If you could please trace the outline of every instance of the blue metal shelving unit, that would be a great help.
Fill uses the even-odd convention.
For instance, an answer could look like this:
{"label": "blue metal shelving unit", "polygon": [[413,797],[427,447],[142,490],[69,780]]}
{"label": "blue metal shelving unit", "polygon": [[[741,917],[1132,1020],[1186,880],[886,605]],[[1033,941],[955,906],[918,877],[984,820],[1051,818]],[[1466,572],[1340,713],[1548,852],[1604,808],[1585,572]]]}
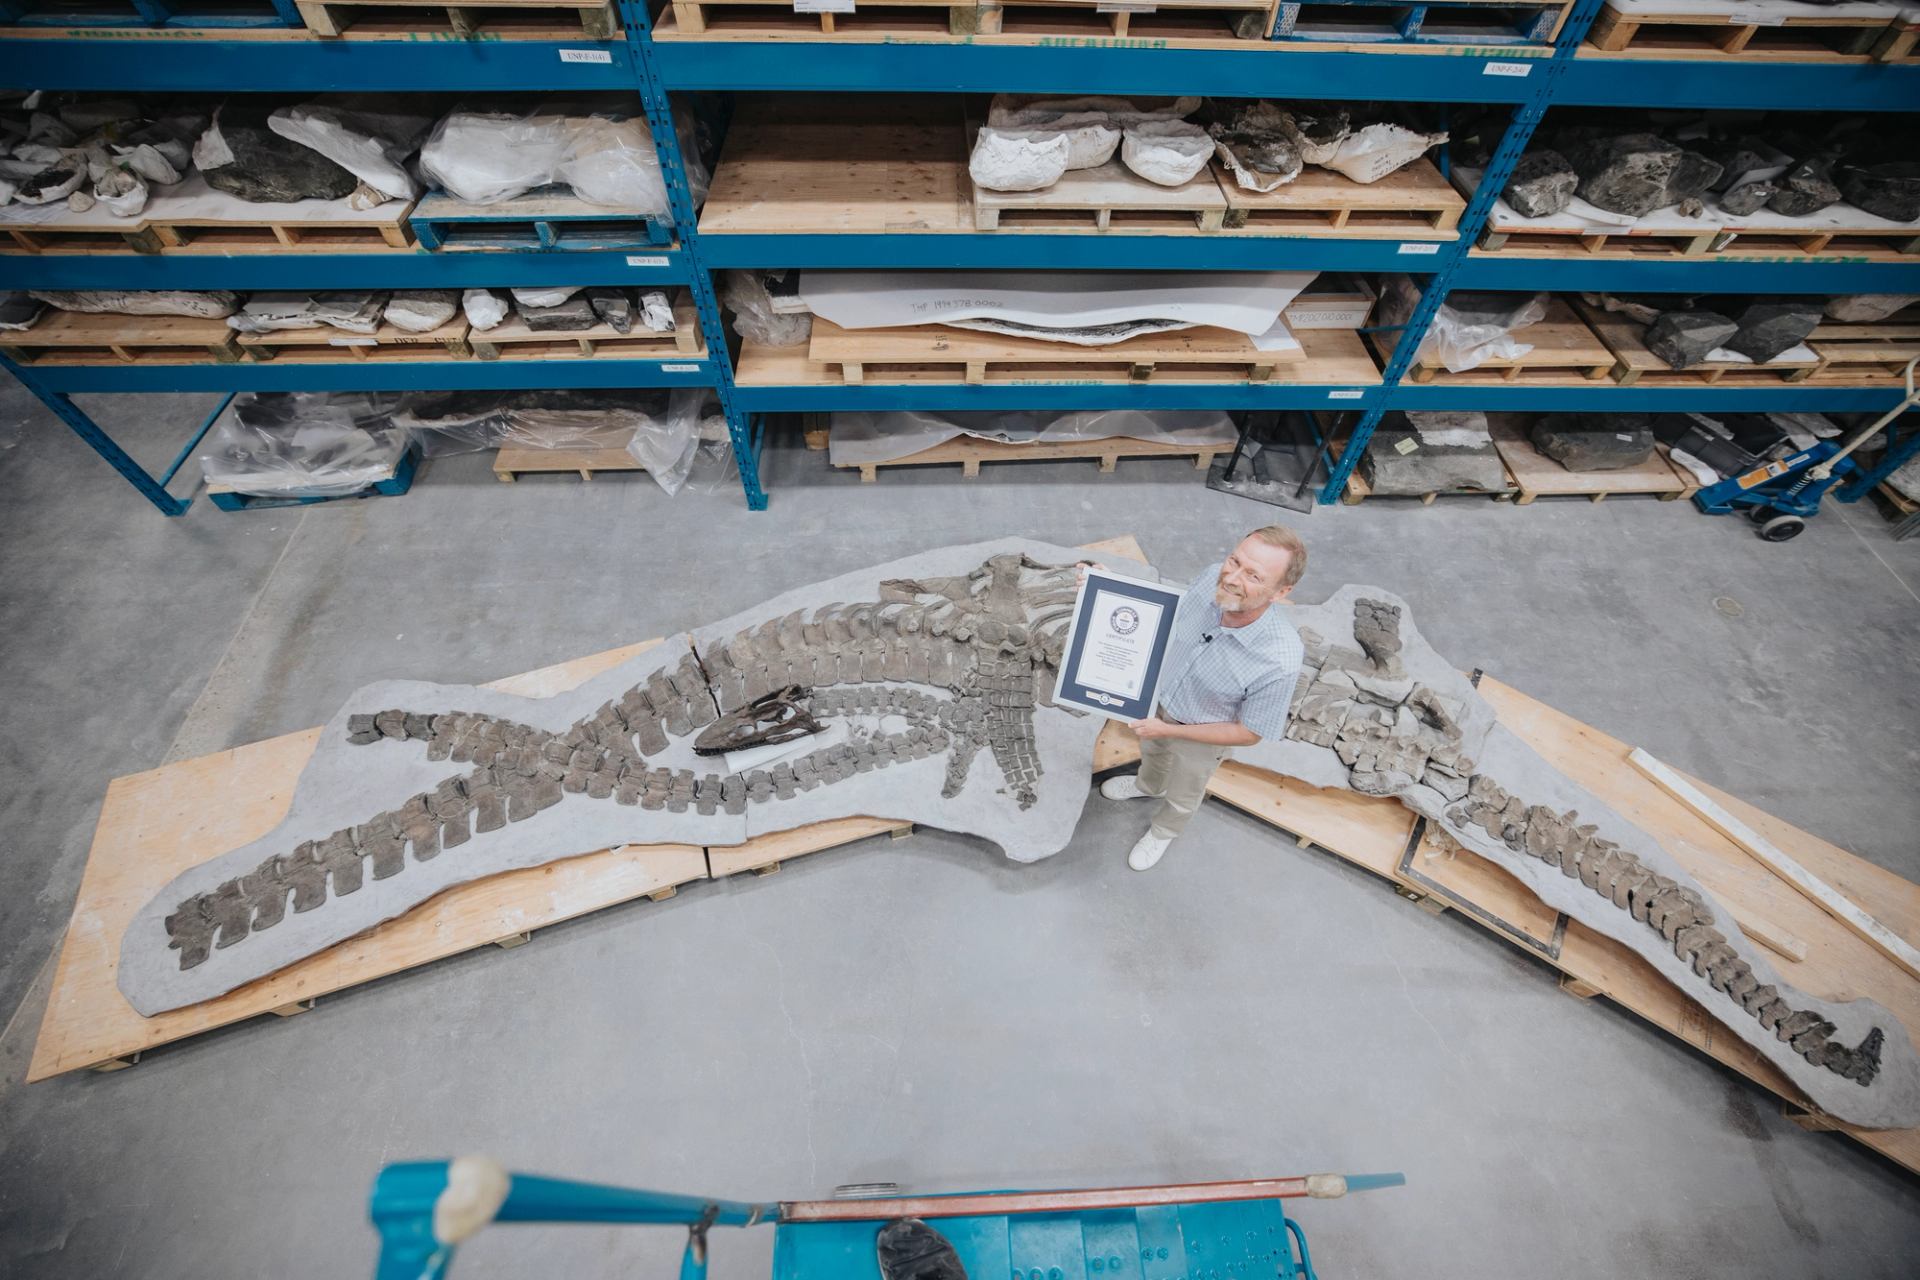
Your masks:
{"label": "blue metal shelving unit", "polygon": [[[1409,326],[1417,335],[1452,288],[1803,293],[1920,292],[1920,259],[1898,264],[1835,253],[1783,261],[1728,254],[1658,260],[1543,258],[1473,250],[1497,192],[1549,107],[1565,105],[1920,111],[1920,65],[1624,59],[1580,51],[1601,0],[1579,0],[1554,45],[1408,53],[1333,52],[1271,41],[1233,49],[1123,40],[1022,44],[963,41],[891,43],[655,39],[645,0],[620,0],[624,37],[613,41],[337,41],[307,36],[237,39],[217,29],[20,29],[0,40],[0,82],[52,89],[320,92],[352,90],[629,91],[640,98],[667,176],[676,240],[656,251],[438,252],[209,257],[154,255],[0,257],[0,287],[231,289],[455,287],[549,284],[678,284],[692,291],[708,349],[705,359],[108,368],[8,367],[165,512],[187,507],[134,462],[67,397],[81,391],[711,386],[727,414],[749,506],[767,505],[756,465],[768,415],[835,408],[1312,408],[1361,414],[1321,496],[1333,501],[1383,413],[1393,409],[1886,410],[1898,391],[1808,387],[1442,388],[1401,381],[1418,341],[1403,341],[1379,381],[1365,386],[1063,383],[989,385],[738,386],[710,272],[738,266],[1110,269],[1117,261],[1164,270],[1273,269],[1412,273],[1424,290]],[[670,94],[703,90],[1178,94],[1481,103],[1511,108],[1510,122],[1455,240],[1407,242],[1238,233],[1203,236],[1002,233],[701,236],[670,112]]]}

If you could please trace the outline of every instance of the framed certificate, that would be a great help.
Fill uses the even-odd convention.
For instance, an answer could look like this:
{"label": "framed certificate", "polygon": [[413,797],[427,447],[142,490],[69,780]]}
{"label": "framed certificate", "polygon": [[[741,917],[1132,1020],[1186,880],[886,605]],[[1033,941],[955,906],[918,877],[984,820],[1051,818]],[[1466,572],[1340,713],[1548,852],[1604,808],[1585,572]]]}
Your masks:
{"label": "framed certificate", "polygon": [[1182,590],[1116,575],[1102,570],[1088,569],[1081,583],[1053,697],[1055,704],[1082,709],[1113,719],[1136,720],[1152,715],[1156,691]]}

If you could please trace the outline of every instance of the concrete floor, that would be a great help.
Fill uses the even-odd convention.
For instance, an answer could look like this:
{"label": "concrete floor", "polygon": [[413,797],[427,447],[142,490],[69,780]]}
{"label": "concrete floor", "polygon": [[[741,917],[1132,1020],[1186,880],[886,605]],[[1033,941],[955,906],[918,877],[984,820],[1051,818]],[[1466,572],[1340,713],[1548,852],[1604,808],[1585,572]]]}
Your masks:
{"label": "concrete floor", "polygon": [[[797,577],[827,576],[924,547],[1017,532],[1070,544],[1132,531],[1164,569],[1188,574],[1272,509],[1206,492],[1178,465],[1031,465],[962,485],[955,471],[897,474],[864,488],[796,448],[769,457],[773,512],[749,515],[737,496],[665,498],[644,478],[497,484],[478,456],[435,463],[408,498],[163,520],[22,391],[0,391],[0,831],[0,1274],[28,1276],[342,1276],[371,1272],[365,1190],[384,1161],[481,1151],[528,1170],[756,1199],[824,1194],[842,1182],[890,1180],[918,1190],[1207,1179],[1322,1170],[1405,1170],[1407,1188],[1299,1210],[1327,1276],[1911,1276],[1920,1244],[1920,1182],[1844,1140],[1794,1129],[1771,1098],[1626,1014],[1558,994],[1551,971],[1468,924],[1415,911],[1376,880],[1214,804],[1153,874],[1123,866],[1145,815],[1095,798],[1069,851],[1026,868],[941,832],[865,843],[552,928],[513,953],[485,949],[341,995],[287,1023],[268,1018],[159,1051],[131,1071],[20,1084],[105,785],[115,775],[317,723],[356,685],[390,675],[481,681],[692,625],[744,607]],[[1870,509],[1834,508],[1792,545],[1764,546],[1739,524],[1644,500],[1507,506],[1462,502],[1322,509],[1303,522],[1314,556],[1303,599],[1361,580],[1402,593],[1437,648],[1903,874],[1919,878],[1920,543],[1894,545]],[[460,1275],[669,1274],[681,1242],[669,1231],[501,1228],[465,1252]],[[168,457],[204,397],[124,397],[91,402],[149,460]],[[769,1231],[717,1238],[719,1280],[765,1275]]]}

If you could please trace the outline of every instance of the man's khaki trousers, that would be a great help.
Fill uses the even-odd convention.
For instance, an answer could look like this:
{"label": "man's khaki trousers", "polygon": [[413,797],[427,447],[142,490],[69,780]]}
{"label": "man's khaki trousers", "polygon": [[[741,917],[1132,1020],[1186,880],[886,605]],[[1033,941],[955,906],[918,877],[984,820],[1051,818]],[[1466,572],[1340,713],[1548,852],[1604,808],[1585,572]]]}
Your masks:
{"label": "man's khaki trousers", "polygon": [[1154,812],[1150,828],[1151,833],[1171,841],[1181,833],[1205,797],[1207,784],[1220,763],[1230,754],[1231,748],[1176,738],[1152,738],[1140,741],[1141,761],[1137,782],[1143,794],[1161,799]]}

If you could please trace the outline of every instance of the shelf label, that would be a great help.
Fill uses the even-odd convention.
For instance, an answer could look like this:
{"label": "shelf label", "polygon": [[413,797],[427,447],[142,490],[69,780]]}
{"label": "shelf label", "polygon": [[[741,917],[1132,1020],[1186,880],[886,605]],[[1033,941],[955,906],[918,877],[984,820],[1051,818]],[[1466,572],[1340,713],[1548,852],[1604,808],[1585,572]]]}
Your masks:
{"label": "shelf label", "polygon": [[1399,255],[1437,255],[1442,245],[1436,242],[1402,242],[1397,251]]}
{"label": "shelf label", "polygon": [[329,337],[329,345],[341,347],[370,346],[377,346],[377,338],[370,336],[363,337]]}
{"label": "shelf label", "polygon": [[1358,400],[1362,398],[1363,392],[1359,390],[1333,390],[1328,392],[1327,399],[1332,400]]}
{"label": "shelf label", "polygon": [[625,262],[629,267],[640,268],[665,268],[670,265],[669,260],[666,256],[656,255],[628,255]]}
{"label": "shelf label", "polygon": [[855,0],[793,0],[793,11],[797,13],[807,13],[850,14],[855,12]]}
{"label": "shelf label", "polygon": [[700,371],[701,366],[696,363],[663,363],[660,370],[665,373],[696,373]]}
{"label": "shelf label", "polygon": [[564,63],[589,64],[611,64],[612,56],[610,50],[584,49],[559,49],[558,58]]}
{"label": "shelf label", "polygon": [[1486,76],[1500,76],[1516,78],[1524,78],[1531,74],[1532,67],[1530,63],[1498,62],[1488,62],[1483,68],[1482,74]]}

